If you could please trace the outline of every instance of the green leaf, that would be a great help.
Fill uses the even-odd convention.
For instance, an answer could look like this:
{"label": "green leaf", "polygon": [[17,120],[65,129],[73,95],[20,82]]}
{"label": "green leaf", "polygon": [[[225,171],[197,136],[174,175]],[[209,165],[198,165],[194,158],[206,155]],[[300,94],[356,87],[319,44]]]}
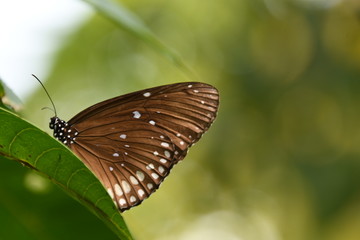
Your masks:
{"label": "green leaf", "polygon": [[150,29],[146,27],[142,20],[118,2],[111,0],[83,0],[91,5],[101,14],[109,19],[115,23],[121,28],[126,31],[138,38],[142,40],[148,44],[171,61],[181,70],[191,78],[196,78],[195,74],[191,71],[176,52],[168,47],[157,38]]}
{"label": "green leaf", "polygon": [[0,99],[5,95],[5,91],[3,85],[2,86],[2,81],[0,78]]}
{"label": "green leaf", "polygon": [[84,205],[104,222],[121,239],[133,239],[120,213],[114,205],[110,197],[99,181],[85,165],[67,148],[44,132],[12,113],[4,109],[0,108],[0,156],[17,161],[37,171],[50,179],[62,188],[66,192]]}

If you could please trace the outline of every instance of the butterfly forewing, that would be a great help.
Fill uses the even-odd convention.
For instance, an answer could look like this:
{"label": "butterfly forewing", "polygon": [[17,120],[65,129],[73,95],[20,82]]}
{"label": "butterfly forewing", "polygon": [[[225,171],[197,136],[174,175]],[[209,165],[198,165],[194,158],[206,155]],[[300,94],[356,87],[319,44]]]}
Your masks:
{"label": "butterfly forewing", "polygon": [[[115,205],[122,211],[130,208],[140,203],[158,188],[160,184],[169,173],[174,164],[185,157],[189,147],[200,139],[202,135],[210,126],[216,117],[219,101],[218,91],[213,87],[203,83],[179,83],[147,89],[110,99],[91,106],[78,114],[68,122],[68,126],[58,126],[57,135],[53,134],[71,148],[94,173],[100,180],[114,201]],[[67,136],[62,138],[58,137],[61,131]]]}

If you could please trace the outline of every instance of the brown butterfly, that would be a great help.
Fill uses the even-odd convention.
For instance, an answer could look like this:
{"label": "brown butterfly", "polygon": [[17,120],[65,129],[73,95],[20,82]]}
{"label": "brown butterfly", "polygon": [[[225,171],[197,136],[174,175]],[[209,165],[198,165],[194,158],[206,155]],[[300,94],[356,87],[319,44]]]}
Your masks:
{"label": "brown butterfly", "polygon": [[139,204],[156,190],[175,164],[186,156],[189,148],[200,139],[203,134],[210,127],[216,116],[219,103],[219,95],[217,89],[208,84],[196,82],[186,82],[166,85],[139,91],[116,97],[96,104],[82,111],[67,122],[58,118],[55,110],[55,116],[51,118],[50,127],[54,131],[53,135],[71,149],[98,178],[104,186],[121,212]]}

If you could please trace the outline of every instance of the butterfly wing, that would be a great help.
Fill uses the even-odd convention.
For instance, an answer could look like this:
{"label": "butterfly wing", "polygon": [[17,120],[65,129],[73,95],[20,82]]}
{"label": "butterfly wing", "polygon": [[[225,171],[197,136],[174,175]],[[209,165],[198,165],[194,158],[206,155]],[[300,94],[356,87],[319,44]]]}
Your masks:
{"label": "butterfly wing", "polygon": [[143,90],[110,99],[91,106],[78,114],[68,122],[72,131],[76,133],[74,142],[68,145],[94,173],[101,181],[120,210],[126,210],[140,203],[158,188],[160,184],[168,174],[173,165],[185,157],[188,149],[193,143],[197,142],[215,119],[219,102],[218,90],[208,84],[192,82],[194,83],[181,83],[162,86]]}

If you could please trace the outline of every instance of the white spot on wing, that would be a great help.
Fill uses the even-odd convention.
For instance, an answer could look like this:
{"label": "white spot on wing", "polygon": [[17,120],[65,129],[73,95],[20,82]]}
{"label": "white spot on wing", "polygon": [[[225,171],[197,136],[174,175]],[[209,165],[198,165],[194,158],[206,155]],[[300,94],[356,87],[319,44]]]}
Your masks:
{"label": "white spot on wing", "polygon": [[184,145],[184,141],[180,141],[180,145]]}
{"label": "white spot on wing", "polygon": [[123,192],[119,184],[116,183],[114,186],[116,196],[117,195],[118,196],[122,196],[123,194]]}
{"label": "white spot on wing", "polygon": [[188,88],[191,88],[192,87],[191,83],[189,86],[188,84]]}
{"label": "white spot on wing", "polygon": [[158,179],[159,177],[159,175],[155,173],[151,173],[151,175],[154,179]]}
{"label": "white spot on wing", "polygon": [[160,173],[163,173],[165,171],[163,167],[161,166],[160,165],[158,169]]}
{"label": "white spot on wing", "polygon": [[127,135],[126,134],[122,134],[121,133],[120,138],[125,139],[126,139]]}
{"label": "white spot on wing", "polygon": [[171,155],[169,151],[164,151],[165,156],[168,158],[170,158]]}
{"label": "white spot on wing", "polygon": [[153,164],[151,163],[146,166],[146,167],[148,170],[153,169],[155,168]]}
{"label": "white spot on wing", "polygon": [[146,193],[141,189],[138,190],[138,195],[141,197]]}
{"label": "white spot on wing", "polygon": [[152,94],[149,92],[147,92],[143,94],[144,97],[148,97]]}
{"label": "white spot on wing", "polygon": [[114,194],[112,189],[110,188],[108,188],[107,191],[111,198],[113,199],[114,198]]}
{"label": "white spot on wing", "polygon": [[156,157],[159,153],[157,151],[154,151],[153,153]]}
{"label": "white spot on wing", "polygon": [[145,177],[144,173],[140,171],[136,171],[136,174],[139,180],[142,181],[143,181]]}
{"label": "white spot on wing", "polygon": [[155,125],[155,121],[151,120],[148,122],[152,125]]}
{"label": "white spot on wing", "polygon": [[122,205],[126,205],[126,200],[124,198],[120,198],[122,199],[119,199],[119,203],[122,207]]}
{"label": "white spot on wing", "polygon": [[165,142],[163,142],[162,141],[161,146],[165,147],[169,147],[169,144]]}
{"label": "white spot on wing", "polygon": [[119,154],[117,153],[113,153],[114,158],[115,157],[119,157]]}
{"label": "white spot on wing", "polygon": [[133,176],[130,176],[130,180],[133,185],[135,185],[139,184],[138,180]]}
{"label": "white spot on wing", "polygon": [[160,162],[165,163],[167,162],[167,160],[162,158],[161,157]]}
{"label": "white spot on wing", "polygon": [[141,116],[140,112],[138,111],[134,111],[133,114],[134,114],[133,118],[139,119]]}
{"label": "white spot on wing", "polygon": [[131,188],[128,182],[123,180],[121,183],[125,193],[129,193],[131,189]]}
{"label": "white spot on wing", "polygon": [[109,169],[111,171],[113,171],[113,167],[110,166]]}
{"label": "white spot on wing", "polygon": [[147,186],[147,187],[150,191],[153,187],[153,184],[152,183],[148,183]]}
{"label": "white spot on wing", "polygon": [[136,197],[135,196],[131,196],[130,198],[130,202],[135,202],[136,201]]}

